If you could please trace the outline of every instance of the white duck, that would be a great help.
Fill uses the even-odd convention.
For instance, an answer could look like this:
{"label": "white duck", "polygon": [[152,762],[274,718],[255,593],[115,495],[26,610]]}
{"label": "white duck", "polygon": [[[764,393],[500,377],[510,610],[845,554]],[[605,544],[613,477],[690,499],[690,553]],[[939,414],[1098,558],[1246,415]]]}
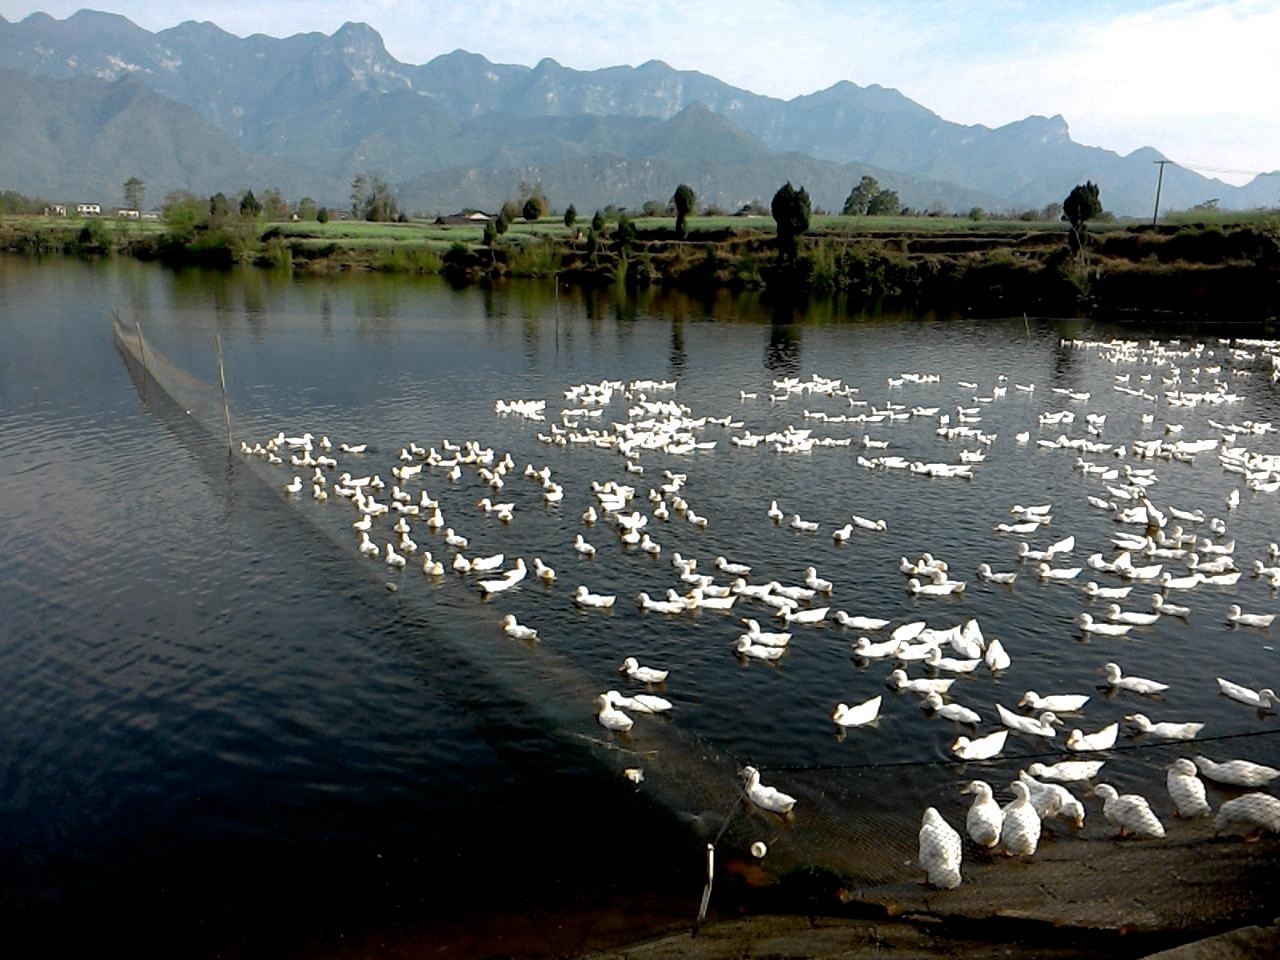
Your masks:
{"label": "white duck", "polygon": [[1212,812],[1206,797],[1205,785],[1199,778],[1195,764],[1189,759],[1183,757],[1177,759],[1167,768],[1166,785],[1177,812],[1178,816],[1187,818],[1207,815]]}
{"label": "white duck", "polygon": [[1106,675],[1106,681],[1107,685],[1115,688],[1150,696],[1159,694],[1169,689],[1169,685],[1145,678],[1129,676],[1123,676],[1120,667],[1112,661],[1104,664],[1103,669]]}
{"label": "white duck", "polygon": [[883,532],[887,530],[887,522],[883,519],[872,520],[855,514],[850,516],[854,525],[860,528],[878,532]]}
{"label": "white duck", "polygon": [[959,833],[946,822],[935,808],[931,806],[924,811],[918,837],[918,862],[926,872],[930,884],[940,889],[953,889],[962,883],[961,867],[963,844]]}
{"label": "white duck", "polygon": [[1134,626],[1148,626],[1154,624],[1160,617],[1160,613],[1145,613],[1134,611],[1124,611],[1118,603],[1112,603],[1107,607],[1106,616],[1110,622]]}
{"label": "white duck", "polygon": [[956,738],[950,748],[952,752],[962,760],[971,761],[991,759],[1000,753],[1004,748],[1009,730],[1003,729],[979,738],[973,739],[962,735]]}
{"label": "white duck", "polygon": [[1011,664],[1011,659],[998,638],[992,638],[987,644],[984,655],[984,659],[990,671],[994,673],[1008,668]]}
{"label": "white duck", "polygon": [[1064,582],[1073,580],[1078,577],[1083,568],[1054,568],[1047,562],[1041,562],[1037,568],[1037,574],[1040,579],[1055,582]]}
{"label": "white duck", "polygon": [[1280,832],[1280,800],[1268,794],[1254,792],[1246,794],[1222,804],[1214,823],[1215,832],[1220,831],[1230,825],[1243,824],[1251,828],[1249,837],[1258,836],[1265,830]]}
{"label": "white duck", "polygon": [[747,637],[752,643],[768,646],[777,646],[782,647],[787,645],[791,639],[792,634],[784,632],[766,632],[761,630],[758,622],[752,618],[744,618],[742,621],[747,628],[747,632],[743,636]]}
{"label": "white duck", "polygon": [[980,722],[980,715],[975,711],[958,703],[943,703],[940,693],[932,692],[925,695],[920,704],[921,708],[945,719],[962,724],[975,725]]}
{"label": "white duck", "polygon": [[1156,592],[1151,599],[1151,606],[1154,611],[1160,614],[1184,619],[1188,619],[1190,614],[1190,608],[1186,606],[1176,604],[1169,602],[1160,594]]}
{"label": "white duck", "polygon": [[1057,736],[1053,725],[1062,723],[1052,712],[1047,710],[1043,712],[1038,720],[1017,714],[996,702],[997,713],[1003,725],[1012,730],[1030,735],[1051,738]]}
{"label": "white duck", "polygon": [[788,624],[797,623],[804,625],[814,625],[823,622],[830,608],[826,607],[797,610],[793,610],[783,607],[778,610],[775,616]]}
{"label": "white duck", "polygon": [[1025,706],[1037,711],[1048,710],[1058,713],[1080,712],[1091,697],[1087,695],[1055,694],[1042,696],[1033,690],[1028,690],[1019,701],[1018,706]]}
{"label": "white duck", "polygon": [[1121,836],[1128,835],[1143,838],[1164,838],[1165,829],[1145,798],[1137,794],[1119,794],[1111,785],[1103,783],[1094,787],[1094,794],[1103,800],[1103,813],[1108,821],[1119,828]]}
{"label": "white duck", "polygon": [[1235,625],[1246,626],[1264,629],[1268,628],[1275,619],[1275,614],[1245,614],[1239,605],[1233,604],[1228,608],[1227,621]]}
{"label": "white duck", "polygon": [[735,643],[735,652],[748,658],[766,661],[777,661],[786,651],[785,646],[769,646],[757,643],[753,643],[749,635],[741,635]]}
{"label": "white duck", "polygon": [[890,620],[856,615],[851,615],[839,609],[833,616],[836,622],[842,626],[859,630],[879,631],[888,626]]}
{"label": "white duck", "polygon": [[995,801],[991,787],[984,780],[973,780],[961,788],[961,793],[973,794],[975,798],[966,815],[966,832],[972,840],[980,846],[990,848],[998,845],[1003,819],[1003,813],[999,804]]}
{"label": "white duck", "polygon": [[639,665],[636,657],[626,657],[617,671],[626,674],[628,678],[636,682],[651,684],[660,684],[669,676],[669,671]]}
{"label": "white duck", "polygon": [[939,597],[962,593],[966,585],[964,581],[956,581],[946,580],[942,582],[937,582],[922,584],[918,578],[912,577],[906,582],[906,588],[909,593],[915,596]]}
{"label": "white duck", "polygon": [[616,708],[633,710],[638,713],[653,714],[668,712],[673,708],[673,704],[668,700],[662,697],[650,694],[634,694],[626,697],[616,690],[609,690],[605,695]]}
{"label": "white duck", "polygon": [[1234,683],[1218,676],[1216,680],[1221,692],[1228,697],[1246,705],[1262,710],[1268,710],[1277,705],[1280,701],[1273,690],[1269,688],[1264,688],[1256,691],[1250,688]]}
{"label": "white duck", "polygon": [[771,500],[767,514],[768,518],[775,523],[781,523],[785,516],[782,510],[779,508],[777,500]]}
{"label": "white duck", "polygon": [[1085,734],[1078,728],[1072,730],[1067,737],[1066,744],[1067,749],[1076,752],[1085,752],[1107,750],[1114,746],[1118,737],[1119,725],[1114,721],[1091,734]]}
{"label": "white duck", "polygon": [[580,585],[575,589],[574,601],[582,606],[605,609],[612,608],[616,600],[616,595],[607,595],[591,593],[586,586]]}
{"label": "white duck", "polygon": [[794,514],[790,522],[790,526],[794,529],[806,532],[815,532],[820,528],[817,522],[806,521],[798,514]]}
{"label": "white duck", "polygon": [[1017,575],[1015,572],[994,572],[989,564],[984,562],[979,564],[977,571],[979,578],[985,581],[1005,585],[1010,585],[1015,582]]}
{"label": "white duck", "polygon": [[1036,852],[1041,833],[1041,820],[1030,800],[1030,793],[1026,784],[1021,781],[1014,781],[1009,787],[1015,798],[1002,809],[1003,817],[999,842],[1006,854],[1013,856],[1030,856]]}
{"label": "white duck", "polygon": [[845,728],[864,725],[871,723],[878,717],[882,700],[882,695],[877,695],[867,700],[851,707],[844,703],[839,703],[832,714],[832,718],[836,725]]}
{"label": "white duck", "polygon": [[514,614],[508,614],[504,616],[502,621],[504,633],[508,636],[518,639],[525,640],[534,640],[538,639],[537,629],[519,624]]}
{"label": "white duck", "polygon": [[1084,585],[1083,594],[1091,599],[1113,599],[1117,600],[1126,598],[1132,590],[1133,586],[1113,587],[1102,587],[1092,580]]}
{"label": "white duck", "polygon": [[857,656],[869,659],[879,659],[894,656],[903,645],[901,642],[891,639],[879,642],[873,642],[868,638],[864,636],[858,638],[852,645],[853,652]]}
{"label": "white duck", "polygon": [[1185,722],[1181,723],[1167,722],[1154,723],[1142,713],[1135,713],[1125,716],[1125,721],[1135,727],[1139,732],[1151,735],[1158,738],[1173,740],[1194,740],[1206,724],[1198,722]]}
{"label": "white duck", "polygon": [[1049,783],[1038,781],[1028,770],[1021,770],[1018,775],[1019,780],[1027,786],[1029,792],[1031,804],[1042,820],[1055,816],[1069,821],[1079,828],[1084,826],[1085,812],[1083,804],[1065,787],[1057,783]]}
{"label": "white duck", "polygon": [[634,723],[633,719],[622,711],[614,707],[608,695],[601,694],[597,699],[599,710],[597,717],[598,722],[607,729],[616,732],[628,732],[632,727]]}
{"label": "white duck", "polygon": [[905,671],[899,668],[892,671],[886,681],[890,687],[896,690],[907,690],[922,695],[930,693],[945,694],[955,682],[955,678],[923,678],[909,679]]}
{"label": "white duck", "polygon": [[1280,769],[1275,768],[1244,759],[1233,759],[1221,762],[1216,762],[1205,756],[1199,755],[1193,759],[1202,776],[1216,782],[1251,788],[1265,786],[1272,780],[1280,776]]}
{"label": "white duck", "polygon": [[553,582],[556,578],[556,574],[555,570],[544,562],[538,557],[533,557],[533,570],[536,577],[546,583]]}
{"label": "white duck", "polygon": [[1096,622],[1088,612],[1082,612],[1077,616],[1076,623],[1081,632],[1113,637],[1125,636],[1131,630],[1133,626],[1126,624]]}
{"label": "white duck", "polygon": [[388,542],[385,546],[385,556],[384,561],[387,566],[396,567],[404,567],[407,561],[404,556],[395,552],[392,544]]}
{"label": "white duck", "polygon": [[752,766],[746,766],[739,772],[745,781],[745,792],[751,802],[762,809],[785,816],[793,810],[796,802],[794,798],[773,787],[761,784],[759,771]]}
{"label": "white duck", "polygon": [[820,593],[831,593],[833,590],[833,585],[831,581],[819,577],[815,567],[810,566],[805,569],[805,582],[807,587]]}
{"label": "white duck", "polygon": [[957,659],[943,656],[939,648],[930,644],[925,644],[928,648],[924,661],[928,666],[936,670],[943,670],[954,673],[972,673],[979,664],[983,663],[982,658]]}
{"label": "white duck", "polygon": [[585,557],[594,557],[596,553],[596,548],[591,544],[587,542],[581,534],[577,534],[573,546],[574,550]]}
{"label": "white duck", "polygon": [[1028,768],[1028,773],[1037,778],[1069,782],[1076,782],[1094,778],[1104,765],[1106,761],[1061,761],[1051,765],[1047,765],[1038,762],[1030,764]]}

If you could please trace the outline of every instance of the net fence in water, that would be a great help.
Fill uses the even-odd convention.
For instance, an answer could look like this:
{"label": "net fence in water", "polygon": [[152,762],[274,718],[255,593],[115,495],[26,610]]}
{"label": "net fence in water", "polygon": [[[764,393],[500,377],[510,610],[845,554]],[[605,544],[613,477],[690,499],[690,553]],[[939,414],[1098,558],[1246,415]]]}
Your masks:
{"label": "net fence in water", "polygon": [[[461,616],[491,616],[475,593],[444,583],[435,589],[387,594],[385,576],[378,567],[356,562],[369,602],[398,603],[408,623],[430,633],[434,654],[458,680],[453,689],[469,710],[518,710],[542,731],[549,756],[562,749],[589,754],[621,784],[626,770],[643,769],[642,794],[689,825],[691,856],[711,842],[720,861],[776,879],[817,870],[830,876],[832,898],[825,906],[857,901],[893,912],[918,911],[963,916],[1014,916],[1053,923],[1106,924],[1195,929],[1276,909],[1274,885],[1264,879],[1277,863],[1275,841],[1249,847],[1215,835],[1210,820],[1169,824],[1166,841],[1116,843],[1097,801],[1073,784],[1089,811],[1083,829],[1053,820],[1035,859],[1010,863],[966,845],[965,885],[945,894],[923,886],[916,853],[921,811],[930,804],[962,832],[968,801],[957,789],[971,779],[988,780],[999,795],[1029,762],[1062,760],[1063,754],[1012,750],[995,760],[963,764],[951,759],[879,764],[872,756],[836,766],[776,766],[762,770],[762,780],[798,798],[794,813],[784,817],[755,807],[745,797],[739,772],[745,763],[676,722],[650,722],[633,738],[610,737],[580,708],[599,694],[602,684],[548,645],[513,643],[500,634],[468,634],[464,643],[442,626]],[[228,406],[222,389],[179,368],[147,341],[140,329],[115,317],[114,340],[146,403],[158,417],[215,451],[229,445],[228,421],[242,430],[261,426]],[[279,504],[343,557],[353,557],[347,532],[312,519],[275,496],[281,475],[260,459],[227,452],[228,476],[261,484],[263,505]],[[1280,762],[1278,731],[1265,729],[1199,741],[1197,749],[1223,757],[1245,755],[1266,762]],[[1099,754],[1109,761],[1140,754],[1147,768],[1159,768],[1189,751],[1186,745],[1143,741]],[[1163,811],[1170,807],[1162,783],[1145,779],[1141,790]],[[1244,790],[1213,786],[1210,795],[1215,807]],[[768,849],[762,861],[750,852],[759,842]]]}

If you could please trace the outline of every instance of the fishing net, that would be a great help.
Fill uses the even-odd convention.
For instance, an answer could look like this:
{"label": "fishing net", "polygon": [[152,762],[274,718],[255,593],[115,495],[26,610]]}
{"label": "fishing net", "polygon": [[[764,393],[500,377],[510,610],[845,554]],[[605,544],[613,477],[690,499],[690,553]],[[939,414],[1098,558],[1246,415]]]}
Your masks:
{"label": "fishing net", "polygon": [[[1115,843],[1094,799],[1085,800],[1090,817],[1083,831],[1054,822],[1033,862],[1011,862],[967,849],[963,886],[945,893],[926,888],[916,858],[920,813],[931,803],[961,830],[967,801],[956,792],[969,779],[986,779],[1000,792],[1030,761],[1062,759],[1062,754],[1014,750],[992,761],[962,764],[949,757],[909,763],[882,763],[862,754],[839,766],[765,766],[762,780],[798,798],[794,813],[784,817],[759,809],[746,799],[739,773],[745,758],[734,757],[676,722],[646,723],[643,738],[611,738],[582,707],[601,692],[601,681],[546,644],[513,643],[499,632],[468,634],[464,644],[441,626],[462,617],[493,617],[475,593],[446,582],[436,588],[388,593],[386,575],[375,565],[353,563],[368,602],[398,604],[408,626],[430,632],[433,654],[459,679],[452,692],[471,712],[495,712],[537,730],[549,756],[562,749],[590,757],[625,790],[627,771],[643,770],[643,780],[634,789],[688,826],[691,858],[702,857],[708,843],[713,849],[712,872],[729,868],[729,882],[752,884],[807,878],[804,903],[811,909],[857,909],[965,918],[1009,918],[1046,924],[1160,930],[1200,930],[1247,918],[1273,915],[1277,904],[1271,879],[1280,849],[1274,840],[1246,849],[1233,838],[1216,839],[1209,820],[1172,825],[1167,841]],[[140,329],[115,318],[114,341],[149,408],[161,419],[210,452],[226,450],[226,473],[231,482],[253,482],[276,494],[281,474],[260,459],[233,452],[233,431],[262,431],[262,425],[228,407],[224,390],[179,368],[147,341]],[[1280,764],[1280,741],[1275,730],[1261,730],[1227,743],[1200,742],[1206,752],[1244,747],[1255,760]],[[339,556],[352,557],[348,531],[290,510]],[[1183,746],[1146,742],[1106,752],[1108,757],[1141,751],[1148,767],[1161,765],[1186,752]],[[761,842],[767,852],[763,859],[751,852]]]}

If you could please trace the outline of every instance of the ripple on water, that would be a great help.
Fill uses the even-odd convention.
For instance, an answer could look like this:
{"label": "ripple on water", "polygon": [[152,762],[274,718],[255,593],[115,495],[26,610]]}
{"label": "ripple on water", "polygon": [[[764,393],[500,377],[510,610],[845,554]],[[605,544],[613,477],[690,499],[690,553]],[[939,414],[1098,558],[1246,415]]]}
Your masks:
{"label": "ripple on water", "polygon": [[[604,792],[592,759],[547,735],[546,713],[591,727],[592,700],[578,690],[540,712],[520,702],[522,671],[541,677],[540,655],[495,641],[504,612],[540,628],[542,644],[597,689],[631,688],[616,666],[628,654],[673,671],[661,692],[677,704],[673,722],[740,762],[845,769],[789,775],[915,821],[926,797],[955,813],[957,770],[947,748],[959,730],[883,686],[891,665],[852,659],[853,630],[795,627],[792,648],[777,666],[742,662],[730,652],[743,615],[769,622],[767,608],[740,600],[733,613],[670,617],[638,611],[633,596],[678,585],[669,558],[677,550],[708,568],[716,554],[753,565],[753,577],[796,582],[810,563],[835,584],[833,608],[946,627],[974,616],[1011,651],[1015,665],[1001,677],[982,670],[956,682],[956,697],[994,722],[994,702],[1012,706],[1027,688],[1095,694],[1079,725],[1091,730],[1137,709],[1234,733],[1268,729],[1268,721],[1217,695],[1214,673],[1262,686],[1275,666],[1269,635],[1225,627],[1227,602],[1265,609],[1275,602],[1256,581],[1191,594],[1192,623],[1164,619],[1124,640],[1080,640],[1072,621],[1086,605],[1077,589],[1037,583],[1032,566],[1015,561],[1017,538],[992,532],[1012,503],[1053,502],[1055,519],[1035,545],[1075,533],[1078,559],[1105,547],[1118,526],[1082,500],[1097,488],[1072,467],[1075,455],[1034,445],[1065,430],[1035,427],[1037,413],[1073,406],[1049,388],[1088,389],[1109,413],[1106,438],[1157,434],[1137,421],[1150,406],[1110,392],[1111,365],[1058,344],[1056,326],[961,322],[945,327],[899,322],[783,330],[755,323],[680,323],[645,314],[624,322],[591,318],[566,299],[562,319],[489,319],[478,297],[412,293],[372,321],[359,297],[330,287],[337,309],[308,312],[313,290],[276,290],[268,310],[222,312],[198,290],[170,291],[178,308],[146,314],[143,323],[167,351],[207,378],[212,332],[221,331],[240,438],[306,430],[372,445],[357,471],[388,471],[401,444],[475,438],[514,455],[518,469],[500,495],[517,503],[517,521],[506,527],[474,506],[489,490],[470,473],[455,486],[428,469],[419,484],[443,501],[447,521],[473,540],[467,554],[539,555],[560,573],[552,588],[532,582],[483,604],[472,583],[451,573],[434,589],[412,568],[396,574],[354,555],[348,506],[282,501],[276,476],[265,484],[209,454],[210,438],[172,429],[143,403],[108,341],[66,358],[56,377],[36,363],[14,368],[28,388],[0,383],[7,402],[0,426],[1,535],[0,586],[6,615],[0,640],[0,725],[0,810],[8,824],[0,855],[34,883],[69,884],[65,875],[30,863],[68,862],[102,879],[113,861],[173,845],[216,867],[219,844],[268,843],[302,874],[329,840],[463,860],[478,851],[507,864],[520,836],[554,822],[562,835],[600,836],[610,801],[557,814],[557,777]],[[492,413],[496,397],[559,397],[570,383],[677,373],[694,413],[733,414],[755,432],[795,423],[856,444],[797,457],[733,447],[716,427],[717,450],[686,457],[646,455],[644,476],[625,474],[616,453],[538,443],[539,426]],[[845,377],[868,403],[965,407],[1001,373],[1038,388],[983,407],[983,427],[999,437],[971,483],[857,468],[858,441],[867,433],[907,456],[952,461],[962,444],[938,440],[933,420],[868,426],[804,421],[803,409],[858,414],[843,398],[740,402],[739,389],[767,394],[782,357],[796,373]],[[592,479],[633,482],[642,497],[666,469],[688,473],[687,497],[710,527],[650,521],[661,557],[623,548],[607,524],[581,525]],[[1203,457],[1197,464],[1158,464],[1164,502],[1216,511],[1233,480]],[[971,585],[959,600],[910,599],[896,564],[928,549]],[[1105,660],[1173,684],[1163,703],[1095,691]],[[1263,555],[1274,501],[1247,495],[1231,522],[1241,558]],[[1176,747],[1117,757],[1115,782],[1150,792]],[[831,707],[885,695],[878,726],[835,736]],[[98,317],[54,304],[32,348],[64,342]],[[526,463],[549,464],[567,492],[559,507],[546,508],[537,485],[518,474]],[[833,545],[829,533],[855,513],[888,519],[889,530]],[[764,512],[770,499],[823,525],[813,536],[769,524]],[[1239,415],[1270,419],[1280,408],[1274,389],[1250,382]],[[578,583],[620,597],[612,614],[577,609],[566,598]],[[975,582],[981,561],[1021,573],[1011,590]],[[892,389],[886,379],[906,371],[941,373],[939,383]],[[1188,436],[1210,434],[1207,411],[1178,412]],[[1272,737],[1245,743],[1259,760],[1280,760]],[[600,548],[595,560],[581,559],[570,546],[579,531]],[[420,546],[448,559],[441,535],[414,531]],[[982,769],[996,785],[1017,774],[1013,760]],[[1040,749],[1027,738],[1011,737],[1011,754]],[[1131,606],[1145,608],[1150,589],[1136,588]],[[1013,433],[1030,428],[1032,444],[1015,445]],[[600,421],[623,419],[620,401]]]}

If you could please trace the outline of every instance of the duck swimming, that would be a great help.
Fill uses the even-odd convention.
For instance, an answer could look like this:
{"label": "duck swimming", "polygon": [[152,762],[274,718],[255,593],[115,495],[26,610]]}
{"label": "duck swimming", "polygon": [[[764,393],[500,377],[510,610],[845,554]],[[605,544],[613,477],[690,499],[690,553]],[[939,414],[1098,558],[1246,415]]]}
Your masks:
{"label": "duck swimming", "polygon": [[516,639],[527,640],[534,640],[538,639],[538,634],[535,628],[530,627],[519,624],[514,614],[508,614],[504,616],[502,621],[504,633]]}
{"label": "duck swimming", "polygon": [[1066,746],[1068,750],[1079,752],[1106,750],[1114,746],[1118,737],[1119,724],[1114,722],[1091,734],[1084,734],[1080,729],[1073,729],[1067,737]]}
{"label": "duck swimming", "polygon": [[980,721],[980,715],[975,711],[958,703],[943,703],[940,693],[930,692],[924,696],[920,703],[921,708],[945,719],[955,722],[968,725],[977,725]]}
{"label": "duck swimming", "polygon": [[979,738],[973,739],[963,735],[956,738],[950,748],[952,752],[962,760],[971,761],[991,759],[999,754],[1004,748],[1009,730],[1003,729]]}
{"label": "duck swimming", "polygon": [[1042,696],[1033,690],[1028,690],[1019,701],[1018,706],[1025,706],[1037,711],[1051,710],[1056,713],[1077,712],[1081,711],[1090,698],[1090,695],[1079,695],[1063,694]]}
{"label": "duck swimming", "polygon": [[1233,604],[1228,608],[1227,621],[1235,625],[1246,626],[1262,629],[1268,628],[1275,619],[1276,614],[1244,614],[1240,606]]}
{"label": "duck swimming", "polygon": [[649,684],[660,684],[669,676],[669,670],[662,670],[640,665],[635,657],[626,657],[620,666],[618,672],[626,674],[633,681]]}
{"label": "duck swimming", "polygon": [[1136,713],[1125,716],[1125,720],[1132,725],[1139,731],[1162,739],[1179,740],[1187,740],[1194,739],[1203,728],[1205,723],[1193,722],[1178,723],[1170,722],[1153,723],[1142,713]]}
{"label": "duck swimming", "polygon": [[864,725],[871,723],[878,717],[882,700],[881,695],[877,695],[861,703],[851,707],[843,703],[838,704],[831,717],[835,724],[845,728]]}
{"label": "duck swimming", "polygon": [[1269,710],[1280,701],[1272,689],[1266,688],[1256,691],[1250,688],[1234,683],[1218,676],[1216,680],[1221,692],[1228,697],[1246,705],[1262,710]]}

